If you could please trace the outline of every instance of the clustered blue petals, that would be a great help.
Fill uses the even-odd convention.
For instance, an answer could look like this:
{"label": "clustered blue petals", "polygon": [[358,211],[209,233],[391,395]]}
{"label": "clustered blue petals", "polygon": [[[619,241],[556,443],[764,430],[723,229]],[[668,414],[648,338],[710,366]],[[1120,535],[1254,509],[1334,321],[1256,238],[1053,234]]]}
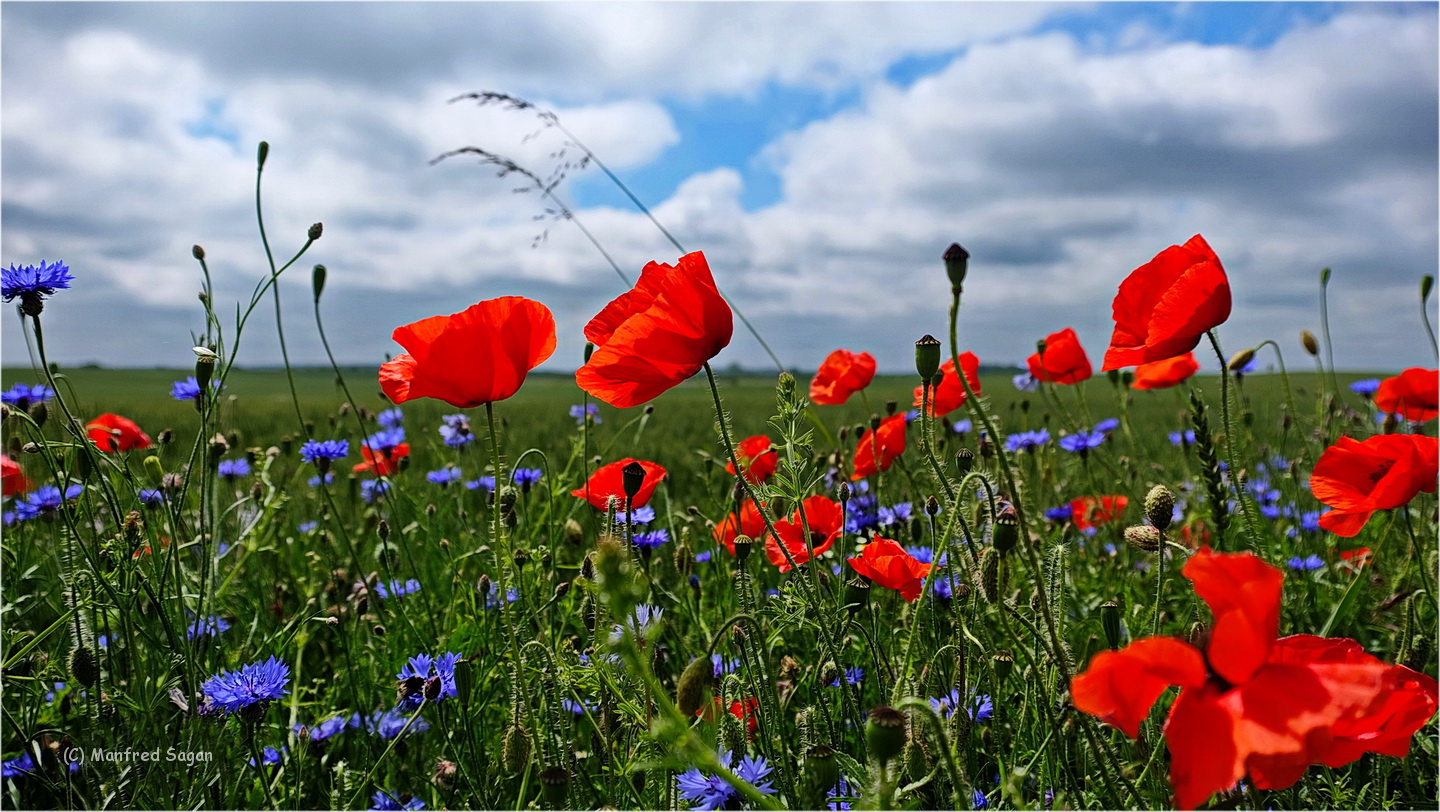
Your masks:
{"label": "clustered blue petals", "polygon": [[17,383],[0,394],[0,401],[23,411],[35,403],[47,402],[54,397],[55,391],[47,385],[32,385],[21,383]]}
{"label": "clustered blue petals", "polygon": [[1287,560],[1287,564],[1291,569],[1303,572],[1324,568],[1325,564],[1324,560],[1317,555],[1313,553],[1303,558],[1298,556],[1292,557]]}
{"label": "clustered blue petals", "polygon": [[[683,799],[695,803],[691,810],[715,810],[735,808],[734,804],[740,800],[735,789],[719,777],[703,773],[697,768],[693,767],[677,777],[677,787]],[[723,748],[718,754],[720,762],[730,768],[735,774],[762,794],[771,795],[775,792],[771,782],[765,780],[773,770],[762,757],[747,756],[736,761],[736,756]]]}
{"label": "clustered blue petals", "polygon": [[236,478],[249,475],[252,471],[248,461],[243,458],[231,460],[224,460],[220,461],[217,468],[217,472],[219,476],[229,478]]}
{"label": "clustered blue petals", "polygon": [[570,416],[576,420],[577,425],[583,425],[587,418],[595,425],[599,425],[602,421],[599,415],[599,408],[597,404],[592,403],[584,405],[572,405],[569,409]]}
{"label": "clustered blue petals", "polygon": [[26,496],[24,501],[16,503],[14,512],[16,520],[25,521],[54,514],[64,502],[77,498],[83,491],[83,486],[79,484],[68,485],[63,495],[57,486],[49,485],[40,486]]}
{"label": "clustered blue petals", "polygon": [[1026,451],[1031,451],[1048,443],[1051,438],[1048,430],[1043,428],[1038,430],[1021,432],[1007,436],[1005,444],[1007,451],[1013,452]]}
{"label": "clustered blue petals", "polygon": [[192,640],[203,637],[214,637],[223,633],[231,628],[231,624],[219,616],[212,616],[207,618],[196,620],[187,627],[187,639]]}
{"label": "clustered blue petals", "polygon": [[303,461],[313,463],[319,460],[331,460],[343,458],[348,455],[348,439],[319,441],[310,440],[303,444],[300,454]]}
{"label": "clustered blue petals", "polygon": [[419,581],[413,578],[402,582],[397,579],[386,582],[377,583],[375,589],[382,599],[387,599],[408,595],[421,590],[421,585]]}
{"label": "clustered blue petals", "polygon": [[[414,677],[427,681],[434,678],[439,680],[440,692],[437,702],[457,696],[455,676],[455,666],[461,655],[453,652],[446,652],[435,658],[423,653],[410,658],[408,664],[397,673],[397,679],[404,681]],[[405,697],[403,704],[411,708],[417,708],[423,703],[423,695],[410,694]]]}
{"label": "clustered blue petals", "polygon": [[429,482],[443,486],[462,479],[463,473],[458,467],[449,466],[433,471],[427,472],[426,477]]}
{"label": "clustered blue petals", "polygon": [[[199,399],[201,392],[200,384],[195,376],[190,376],[183,380],[173,382],[171,392],[172,398],[178,401],[191,401]],[[220,386],[220,381],[211,381],[210,385],[212,389],[218,390]]]}
{"label": "clustered blue petals", "polygon": [[289,693],[287,686],[290,676],[289,665],[273,656],[265,661],[246,665],[237,670],[224,672],[205,681],[201,687],[211,709],[215,712],[223,714],[232,714],[253,706],[263,707]]}
{"label": "clustered blue petals", "polygon": [[471,431],[467,416],[461,414],[441,416],[442,424],[438,429],[444,443],[448,446],[454,448],[460,448],[474,441],[475,436]]}
{"label": "clustered blue petals", "polygon": [[371,799],[370,812],[402,812],[408,810],[422,810],[427,808],[423,800],[404,792],[398,796],[386,791],[381,790],[374,793]]}
{"label": "clustered blue petals", "polygon": [[74,278],[69,272],[69,268],[61,262],[47,263],[42,260],[39,266],[29,265],[18,267],[12,264],[8,269],[0,270],[0,294],[7,303],[19,296],[25,315],[38,316],[43,308],[43,298],[61,289],[68,289]]}

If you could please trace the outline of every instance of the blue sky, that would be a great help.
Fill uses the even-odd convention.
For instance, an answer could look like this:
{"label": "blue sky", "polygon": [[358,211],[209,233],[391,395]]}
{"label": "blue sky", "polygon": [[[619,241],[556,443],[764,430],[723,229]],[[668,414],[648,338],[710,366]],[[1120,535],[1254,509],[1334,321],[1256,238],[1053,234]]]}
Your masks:
{"label": "blue sky", "polygon": [[[1341,367],[1383,369],[1435,363],[1414,312],[1419,275],[1437,269],[1437,6],[1433,3],[40,3],[0,5],[1,251],[10,264],[65,259],[80,281],[51,312],[50,348],[62,362],[184,366],[199,319],[191,244],[206,246],[222,302],[243,299],[263,266],[251,209],[254,144],[268,139],[266,227],[280,246],[321,220],[326,234],[305,259],[332,269],[325,303],[338,314],[330,335],[346,363],[377,363],[394,350],[392,327],[502,294],[532,295],[556,311],[561,346],[547,368],[576,366],[584,323],[624,286],[572,224],[545,218],[546,203],[469,158],[430,163],[441,152],[474,144],[548,175],[564,140],[527,113],[447,101],[465,91],[507,91],[552,111],[626,181],[689,250],[704,250],[721,286],[791,366],[812,367],[835,347],[872,351],[890,371],[907,370],[916,333],[945,331],[945,284],[937,257],[954,240],[973,253],[962,342],[988,363],[1019,363],[1045,333],[1072,326],[1096,360],[1110,337],[1109,305],[1120,279],[1165,247],[1204,233],[1230,272],[1237,307],[1221,334],[1230,349],[1272,338],[1294,350],[1300,329],[1318,330],[1316,273],[1332,266],[1331,320]],[[632,279],[649,260],[674,261],[675,249],[592,167],[556,189]],[[241,363],[274,364],[279,351],[261,315]],[[718,362],[764,367],[758,345],[741,330]],[[17,321],[0,318],[3,362],[26,363]],[[302,364],[324,361],[319,339],[298,328],[290,350]],[[309,306],[305,268],[280,285],[293,311]]]}

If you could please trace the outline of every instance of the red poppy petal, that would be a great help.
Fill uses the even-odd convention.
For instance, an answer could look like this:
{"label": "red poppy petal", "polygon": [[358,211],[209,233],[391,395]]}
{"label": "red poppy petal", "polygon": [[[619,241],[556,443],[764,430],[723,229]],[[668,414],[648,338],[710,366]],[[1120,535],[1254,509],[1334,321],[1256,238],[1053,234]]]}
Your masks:
{"label": "red poppy petal", "polygon": [[383,392],[392,403],[403,403],[413,398],[410,392],[411,381],[415,375],[416,363],[414,357],[408,354],[400,354],[381,365],[379,372],[379,381]]}
{"label": "red poppy petal", "polygon": [[1277,636],[1283,573],[1249,553],[1226,554],[1214,553],[1206,546],[1186,561],[1182,574],[1193,582],[1197,595],[1208,604],[1216,620],[1207,653],[1208,663],[1218,674],[1232,684],[1243,684],[1268,660],[1270,648]]}
{"label": "red poppy petal", "polygon": [[1175,803],[1178,809],[1194,809],[1215,793],[1229,789],[1245,774],[1244,754],[1239,751],[1234,738],[1235,720],[1231,711],[1220,703],[1218,691],[1208,687],[1183,689],[1173,704],[1164,728],[1166,741],[1171,755],[1170,779],[1175,793]]}
{"label": "red poppy petal", "polygon": [[1073,678],[1071,686],[1072,699],[1076,707],[1121,730],[1133,738],[1138,735],[1139,726],[1163,691],[1171,685],[1201,686],[1207,678],[1202,654],[1192,646],[1174,638],[1153,637],[1134,642],[1121,651],[1107,651],[1096,655],[1085,672]]}

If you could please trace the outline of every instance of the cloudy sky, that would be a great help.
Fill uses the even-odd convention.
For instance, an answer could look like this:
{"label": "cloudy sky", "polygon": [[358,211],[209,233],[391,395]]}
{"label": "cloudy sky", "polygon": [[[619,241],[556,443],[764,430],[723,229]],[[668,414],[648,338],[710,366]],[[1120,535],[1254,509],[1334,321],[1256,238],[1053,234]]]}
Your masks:
{"label": "cloudy sky", "polygon": [[[939,256],[955,240],[972,252],[960,341],[989,364],[1020,363],[1045,333],[1074,326],[1097,366],[1110,335],[1110,303],[1120,279],[1165,247],[1201,232],[1224,261],[1235,293],[1235,312],[1220,334],[1228,352],[1274,337],[1300,369],[1299,330],[1319,330],[1318,270],[1331,266],[1330,317],[1339,367],[1388,370],[1435,363],[1418,317],[1418,279],[1437,265],[1437,4],[1167,3],[27,3],[0,5],[3,262],[66,261],[78,280],[45,311],[48,347],[59,362],[185,367],[202,317],[192,243],[205,246],[226,322],[267,270],[253,211],[255,144],[267,139],[265,220],[274,252],[288,258],[317,220],[325,235],[281,283],[291,360],[324,363],[310,311],[309,267],[327,265],[326,329],[343,363],[377,364],[399,349],[388,337],[395,326],[501,295],[530,295],[556,312],[560,347],[545,369],[572,369],[580,362],[583,323],[626,287],[573,223],[545,219],[548,202],[469,156],[431,164],[444,151],[472,145],[502,154],[546,177],[578,150],[531,112],[447,101],[469,91],[506,91],[547,109],[626,181],[687,250],[704,250],[720,285],[788,364],[811,369],[835,347],[872,351],[887,371],[910,370],[914,340],[945,330],[948,289]],[[679,252],[594,168],[572,173],[556,191],[632,279],[648,260],[674,261]],[[279,362],[268,301],[247,328],[241,365]],[[740,326],[718,363],[765,368],[765,356]],[[27,362],[19,320],[9,306],[1,320],[4,364]]]}

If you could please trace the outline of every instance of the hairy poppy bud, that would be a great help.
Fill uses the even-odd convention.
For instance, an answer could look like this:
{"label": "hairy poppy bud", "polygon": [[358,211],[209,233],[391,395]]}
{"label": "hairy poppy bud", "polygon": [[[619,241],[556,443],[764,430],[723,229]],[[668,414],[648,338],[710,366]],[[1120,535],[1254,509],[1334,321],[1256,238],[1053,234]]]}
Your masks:
{"label": "hairy poppy bud", "polygon": [[1120,615],[1120,606],[1114,601],[1108,601],[1099,606],[1102,627],[1108,647],[1113,650],[1119,649],[1121,640]]}
{"label": "hairy poppy bud", "polygon": [[307,232],[308,240],[313,241],[317,240],[322,236],[323,230],[323,223],[317,222],[310,226]]}
{"label": "hairy poppy bud", "polygon": [[163,483],[164,477],[164,471],[158,456],[150,455],[144,458],[142,465],[152,485],[158,487]]}
{"label": "hairy poppy bud", "polygon": [[932,517],[938,514],[940,510],[940,505],[935,496],[932,495],[927,497],[924,507],[925,512],[928,516]]}
{"label": "hairy poppy bud", "polygon": [[523,770],[529,763],[531,751],[531,742],[528,730],[522,725],[513,721],[506,729],[502,736],[502,764],[508,773],[517,773]]}
{"label": "hairy poppy bud", "polygon": [[1000,601],[1001,579],[1001,555],[992,547],[987,547],[982,553],[979,564],[980,568],[980,582],[983,596],[987,603],[994,604]]}
{"label": "hairy poppy bud", "polygon": [[312,268],[312,288],[314,301],[318,302],[325,286],[327,275],[327,270],[324,265],[318,264]]}
{"label": "hairy poppy bud", "polygon": [[676,696],[676,705],[685,719],[692,719],[702,706],[705,700],[705,695],[711,685],[714,673],[712,661],[707,657],[696,657],[687,666],[677,683]]}
{"label": "hairy poppy bud", "polygon": [[942,256],[945,266],[947,275],[951,282],[953,294],[959,295],[962,290],[963,284],[968,268],[969,253],[957,243],[952,243]]}
{"label": "hairy poppy bud", "polygon": [[1433,289],[1435,282],[1435,276],[1428,274],[1422,276],[1420,292],[1422,303],[1426,301]]}
{"label": "hairy poppy bud", "polygon": [[1167,530],[1173,519],[1173,512],[1175,504],[1173,493],[1164,485],[1156,485],[1149,490],[1144,502],[1144,507],[1147,519],[1158,529],[1162,531]]}
{"label": "hairy poppy bud", "polygon": [[264,141],[260,141],[257,150],[257,162],[258,168],[263,168],[268,156],[269,146],[268,142]]}
{"label": "hairy poppy bud", "polygon": [[1300,342],[1305,351],[1314,357],[1318,357],[1319,353],[1319,346],[1316,338],[1309,330],[1302,330],[1300,334]]}
{"label": "hairy poppy bud", "polygon": [[69,657],[68,665],[70,672],[78,682],[87,687],[93,688],[98,682],[100,674],[98,663],[93,651],[89,647],[82,645],[72,650]]}
{"label": "hairy poppy bud", "polygon": [[587,365],[596,346],[592,343],[587,341],[583,353],[584,363]]}
{"label": "hairy poppy bud", "polygon": [[866,730],[866,739],[870,752],[883,764],[901,753],[906,741],[905,716],[890,706],[880,706],[871,709],[868,715]]}
{"label": "hairy poppy bud", "polygon": [[916,368],[922,382],[928,383],[936,374],[940,366],[941,342],[931,335],[927,334],[915,343],[915,354]]}
{"label": "hairy poppy bud", "polygon": [[849,501],[851,493],[851,489],[847,482],[841,482],[837,489],[837,501],[843,504]]}
{"label": "hairy poppy bud", "polygon": [[1018,518],[1013,508],[1005,507],[995,518],[992,536],[992,544],[995,550],[1003,554],[1013,549],[1019,538]]}
{"label": "hairy poppy bud", "polygon": [[631,462],[622,468],[622,487],[627,499],[633,500],[643,486],[646,473],[645,468],[638,462]]}
{"label": "hairy poppy bud", "polygon": [[204,260],[206,255],[205,251],[202,246],[196,244],[192,246],[192,256],[198,260]]}
{"label": "hairy poppy bud", "polygon": [[1162,532],[1154,527],[1146,525],[1137,525],[1126,528],[1124,535],[1125,541],[1133,547],[1146,552],[1154,552],[1160,549],[1162,538]]}
{"label": "hairy poppy bud", "polygon": [[1248,348],[1238,352],[1233,355],[1227,364],[1229,370],[1235,372],[1239,372],[1253,360],[1256,354],[1254,348]]}

